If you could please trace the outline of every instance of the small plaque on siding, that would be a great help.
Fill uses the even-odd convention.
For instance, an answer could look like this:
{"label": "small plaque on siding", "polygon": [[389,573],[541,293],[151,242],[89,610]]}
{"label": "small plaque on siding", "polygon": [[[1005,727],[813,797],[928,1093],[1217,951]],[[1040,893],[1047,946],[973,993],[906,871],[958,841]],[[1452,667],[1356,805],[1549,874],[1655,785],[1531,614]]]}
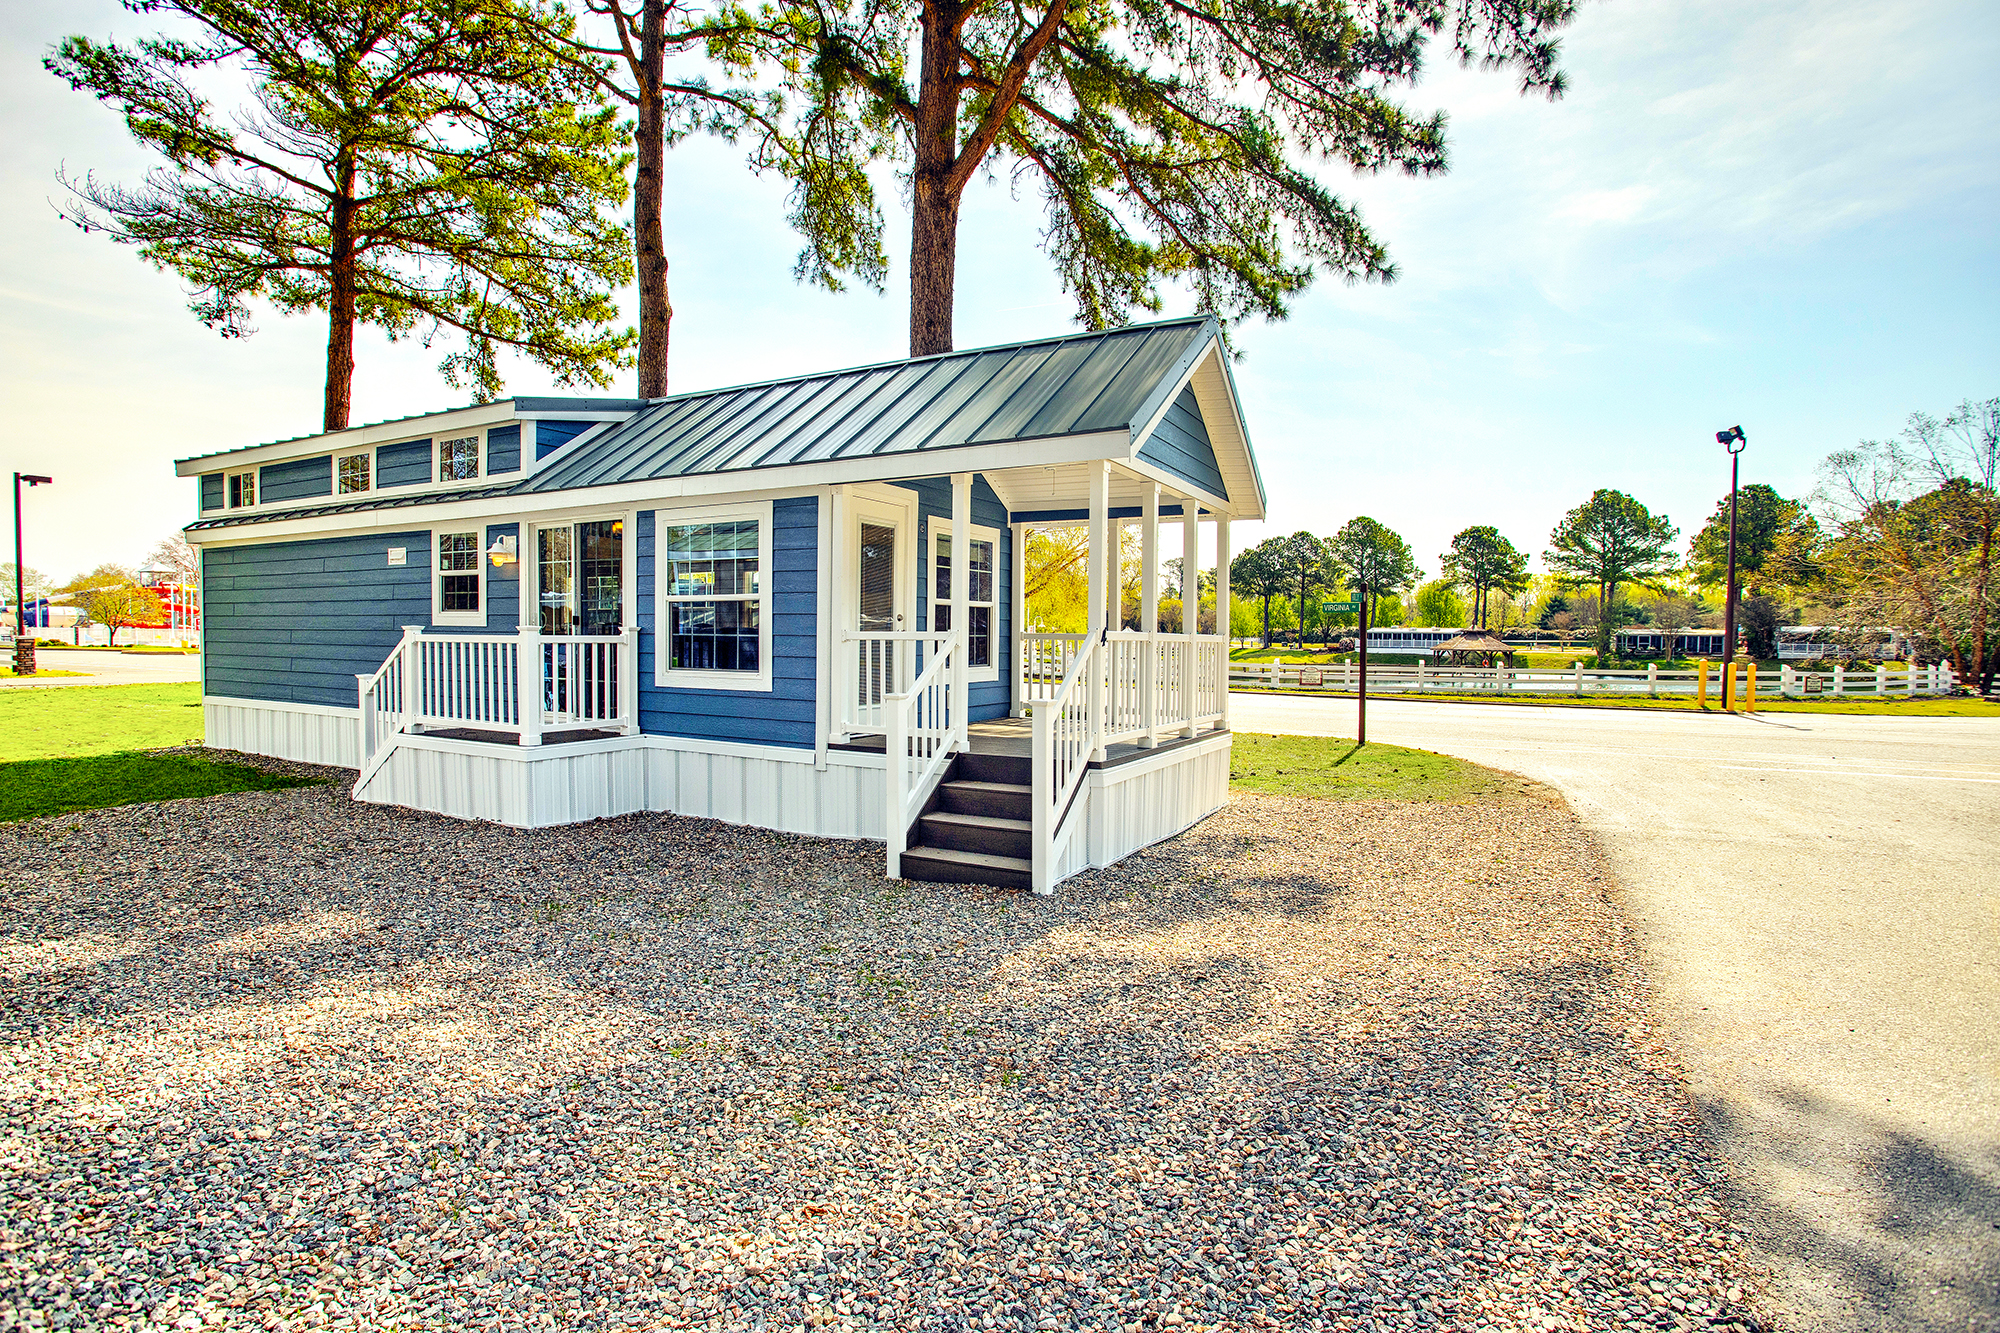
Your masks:
{"label": "small plaque on siding", "polygon": [[405,566],[407,562],[407,547],[393,547],[387,549],[387,562],[389,566]]}

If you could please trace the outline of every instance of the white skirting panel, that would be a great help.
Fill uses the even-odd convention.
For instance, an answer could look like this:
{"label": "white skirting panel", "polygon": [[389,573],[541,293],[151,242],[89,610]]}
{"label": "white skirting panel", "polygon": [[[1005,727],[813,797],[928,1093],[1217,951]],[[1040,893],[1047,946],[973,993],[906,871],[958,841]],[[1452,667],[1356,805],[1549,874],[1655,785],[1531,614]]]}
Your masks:
{"label": "white skirting panel", "polygon": [[205,741],[208,746],[285,759],[348,768],[359,768],[358,710],[352,709],[208,696],[203,699]]}
{"label": "white skirting panel", "polygon": [[[1134,763],[1092,771],[1088,784],[1089,811],[1083,837],[1072,840],[1072,849],[1087,843],[1087,865],[1105,867],[1141,848],[1177,835],[1227,803],[1231,736],[1220,734]],[[1063,866],[1062,875],[1083,867]]]}
{"label": "white skirting panel", "polygon": [[877,756],[835,752],[823,771],[810,764],[747,755],[679,750],[659,744],[647,752],[650,809],[820,836],[881,839],[884,835],[886,802],[884,762]]}

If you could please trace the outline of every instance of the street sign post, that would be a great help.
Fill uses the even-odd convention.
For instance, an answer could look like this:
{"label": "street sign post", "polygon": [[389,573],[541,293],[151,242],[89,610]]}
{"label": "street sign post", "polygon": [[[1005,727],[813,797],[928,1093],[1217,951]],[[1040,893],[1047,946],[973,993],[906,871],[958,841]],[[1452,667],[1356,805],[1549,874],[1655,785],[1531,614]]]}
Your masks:
{"label": "street sign post", "polygon": [[1344,601],[1342,602],[1322,602],[1321,609],[1323,614],[1357,614],[1361,608],[1358,601]]}

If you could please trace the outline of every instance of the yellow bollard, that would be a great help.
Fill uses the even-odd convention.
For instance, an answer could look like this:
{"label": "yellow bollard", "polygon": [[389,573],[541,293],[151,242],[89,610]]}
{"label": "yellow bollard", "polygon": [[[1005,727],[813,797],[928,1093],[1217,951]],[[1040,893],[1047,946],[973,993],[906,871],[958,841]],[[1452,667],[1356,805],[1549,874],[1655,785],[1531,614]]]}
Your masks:
{"label": "yellow bollard", "polygon": [[1697,670],[1698,678],[1697,698],[1698,706],[1705,709],[1707,696],[1709,663],[1706,658],[1698,660]]}
{"label": "yellow bollard", "polygon": [[1735,660],[1726,661],[1723,668],[1722,696],[1723,712],[1735,712],[1737,672]]}
{"label": "yellow bollard", "polygon": [[1757,706],[1757,664],[1753,661],[1746,664],[1747,676],[1747,682],[1744,711],[1755,713]]}

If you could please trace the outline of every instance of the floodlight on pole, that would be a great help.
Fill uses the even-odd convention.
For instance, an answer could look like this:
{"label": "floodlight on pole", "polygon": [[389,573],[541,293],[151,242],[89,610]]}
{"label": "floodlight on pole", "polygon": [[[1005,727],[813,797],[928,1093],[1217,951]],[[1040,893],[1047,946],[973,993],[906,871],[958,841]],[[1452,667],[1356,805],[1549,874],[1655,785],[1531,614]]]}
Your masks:
{"label": "floodlight on pole", "polygon": [[1738,520],[1738,472],[1740,455],[1747,445],[1747,438],[1742,427],[1738,425],[1716,433],[1717,443],[1725,447],[1731,458],[1730,518],[1725,593],[1725,663],[1734,662],[1737,640],[1737,596],[1736,555]]}
{"label": "floodlight on pole", "polygon": [[15,671],[17,675],[33,675],[36,670],[33,636],[27,634],[24,588],[21,490],[23,482],[32,487],[53,482],[50,476],[14,472],[14,509],[16,542]]}

